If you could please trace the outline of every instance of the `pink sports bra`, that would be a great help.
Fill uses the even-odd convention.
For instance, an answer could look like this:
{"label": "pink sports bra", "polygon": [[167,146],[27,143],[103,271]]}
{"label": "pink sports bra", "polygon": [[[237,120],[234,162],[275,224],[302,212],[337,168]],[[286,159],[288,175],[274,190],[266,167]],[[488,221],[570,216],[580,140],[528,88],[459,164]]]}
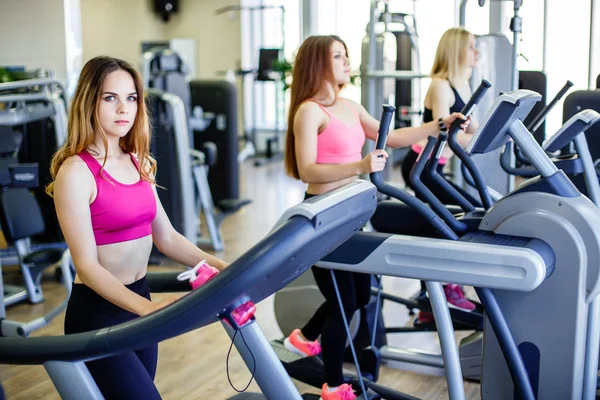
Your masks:
{"label": "pink sports bra", "polygon": [[[150,183],[142,180],[132,184],[124,184],[116,181],[105,169],[100,176],[102,165],[89,153],[85,151],[77,155],[87,164],[95,179],[97,190],[97,195],[95,199],[90,205],[91,219],[96,245],[104,245],[132,240],[152,234],[152,223],[156,215],[156,199]],[[131,160],[139,171],[139,165],[134,156],[130,154]]]}
{"label": "pink sports bra", "polygon": [[[420,143],[416,143],[412,145],[411,144],[411,149],[418,154],[422,154],[421,153],[424,147],[419,144]],[[440,157],[439,164],[440,165],[445,165],[448,161],[448,159],[444,157]]]}
{"label": "pink sports bra", "polygon": [[362,160],[362,148],[365,142],[365,133],[361,125],[358,114],[352,109],[356,117],[355,123],[349,127],[332,114],[321,104],[316,102],[331,119],[325,128],[317,137],[317,164],[345,164]]}

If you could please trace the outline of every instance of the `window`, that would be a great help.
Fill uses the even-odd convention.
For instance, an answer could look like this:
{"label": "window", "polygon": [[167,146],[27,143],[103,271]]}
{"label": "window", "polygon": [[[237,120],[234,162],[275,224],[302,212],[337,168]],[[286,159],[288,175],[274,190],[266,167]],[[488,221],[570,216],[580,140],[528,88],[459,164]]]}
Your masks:
{"label": "window", "polygon": [[[523,2],[519,13],[522,19],[522,32],[519,36],[517,66],[519,70],[542,70],[544,65],[543,34],[544,3],[548,3],[547,18],[547,36],[546,73],[548,81],[547,94],[549,101],[569,79],[576,85],[570,91],[588,88],[589,37],[590,21],[590,0],[577,0],[577,7],[566,4],[560,0],[528,0]],[[430,72],[438,42],[445,30],[459,24],[459,0],[416,1],[410,0],[389,0],[390,12],[401,12],[415,15],[418,40],[420,73],[426,74]],[[353,72],[359,73],[364,54],[362,49],[370,17],[370,0],[350,0],[319,0],[317,14],[317,34],[337,34],[347,43]],[[300,42],[300,0],[262,0],[263,5],[285,5],[284,32],[286,59],[292,60]],[[268,83],[255,85],[259,94],[256,104],[246,103],[246,110],[255,107],[258,114],[257,127],[275,127],[275,90]],[[465,28],[477,35],[489,33],[490,29],[490,0],[481,8],[476,0],[468,0],[465,14]],[[259,24],[262,28],[263,46],[277,46],[281,40],[280,18],[265,11]],[[562,124],[562,101],[555,108],[547,118],[547,133],[553,134]],[[503,32],[512,44],[513,38],[509,26],[513,13],[512,2],[506,1],[501,4],[505,19],[501,22]],[[346,87],[344,95],[356,101],[361,102],[360,85]],[[595,51],[592,79],[600,73],[600,51]],[[420,106],[430,82],[429,78],[420,79]],[[288,92],[279,103],[281,116],[286,116],[289,101]],[[596,30],[596,41],[600,45],[600,29]],[[285,118],[280,118],[280,128],[285,128]],[[596,6],[596,18],[600,18],[600,7]],[[253,52],[253,57],[258,57],[258,46]],[[387,100],[378,98],[379,103]],[[261,0],[253,0],[258,5]]]}

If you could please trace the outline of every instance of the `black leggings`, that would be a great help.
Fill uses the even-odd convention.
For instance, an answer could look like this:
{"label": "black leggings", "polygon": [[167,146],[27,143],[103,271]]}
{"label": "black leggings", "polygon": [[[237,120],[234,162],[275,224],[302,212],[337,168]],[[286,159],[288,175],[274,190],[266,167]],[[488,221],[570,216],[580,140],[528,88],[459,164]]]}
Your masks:
{"label": "black leggings", "polygon": [[[91,361],[85,363],[105,399],[162,399],[153,381],[156,373],[158,354],[158,344],[134,351]],[[82,284],[72,284],[72,291],[68,304],[65,317],[64,328],[65,334],[74,334],[112,326],[137,318],[138,316],[119,307],[109,302],[88,287]],[[150,300],[150,291],[145,277],[125,287],[130,290]]]}
{"label": "black leggings", "polygon": [[[347,338],[341,313],[330,270],[313,266],[312,271],[319,290],[325,298],[325,301],[301,330],[302,334],[309,340],[316,340],[321,335],[322,356],[325,370],[327,384],[331,387],[339,386],[345,382],[342,371]],[[370,298],[371,276],[367,274],[342,271],[334,271],[346,318],[349,323],[355,312],[368,304]],[[306,194],[305,199],[312,197],[314,195]]]}
{"label": "black leggings", "polygon": [[[428,177],[424,173],[421,177],[422,182],[443,204],[450,205],[459,205],[457,201]],[[420,153],[416,152],[411,148],[402,163],[401,170],[403,178],[407,187],[409,187],[414,190],[410,182],[410,173],[413,167],[416,163]],[[452,182],[448,181],[451,185],[469,201],[476,204],[479,203],[475,198],[463,189]],[[443,171],[444,165],[439,164],[437,168],[439,174],[443,176]],[[419,194],[415,193],[417,198],[425,202],[428,202]]]}

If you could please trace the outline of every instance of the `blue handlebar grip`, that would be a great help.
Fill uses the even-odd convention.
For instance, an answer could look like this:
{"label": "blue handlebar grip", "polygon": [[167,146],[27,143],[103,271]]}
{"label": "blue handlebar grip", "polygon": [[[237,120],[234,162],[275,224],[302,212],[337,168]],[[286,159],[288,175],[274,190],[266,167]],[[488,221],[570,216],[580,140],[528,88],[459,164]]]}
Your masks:
{"label": "blue handlebar grip", "polygon": [[383,105],[383,109],[382,114],[380,121],[380,125],[376,145],[376,149],[384,149],[386,144],[387,138],[389,131],[389,127],[393,114],[395,111],[395,107],[385,104],[387,105]]}
{"label": "blue handlebar grip", "polygon": [[[477,89],[473,94],[466,105],[462,108],[461,112],[465,117],[469,117],[469,116],[473,111],[475,107],[481,100],[487,91],[492,85],[489,81],[483,79],[481,83]],[[449,130],[449,135],[454,135],[460,130],[460,126],[464,121],[457,118],[452,124]]]}

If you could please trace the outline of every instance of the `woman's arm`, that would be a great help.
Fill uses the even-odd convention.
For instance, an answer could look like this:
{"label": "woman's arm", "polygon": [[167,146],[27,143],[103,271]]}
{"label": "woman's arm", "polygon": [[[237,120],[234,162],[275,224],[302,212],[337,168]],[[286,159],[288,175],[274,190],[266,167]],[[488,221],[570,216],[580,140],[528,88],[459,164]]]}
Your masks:
{"label": "woman's arm", "polygon": [[[438,136],[440,129],[437,119],[419,126],[395,129],[390,132],[387,139],[386,145],[393,148],[406,147],[425,139],[429,136]],[[355,109],[359,114],[360,121],[367,137],[372,140],[376,141],[380,124],[378,120],[371,116],[362,105],[352,102]],[[465,119],[461,113],[454,113],[443,118],[444,123],[448,128],[456,118]],[[468,119],[460,126],[465,128],[469,125]]]}
{"label": "woman's arm", "polygon": [[318,131],[323,122],[323,112],[315,103],[307,102],[300,106],[294,119],[295,150],[299,173],[301,180],[306,183],[322,184],[335,182],[361,174],[368,173],[380,163],[386,163],[381,159],[377,159],[376,155],[382,154],[387,157],[387,153],[383,151],[374,151],[360,161],[346,164],[332,165],[334,164],[317,164],[317,141]]}
{"label": "woman's arm", "polygon": [[[448,82],[444,80],[434,80],[430,86],[432,105],[432,111],[433,119],[436,120],[441,117],[447,116],[450,112],[450,104],[452,101],[452,90]],[[467,147],[477,127],[477,125],[473,120],[472,116],[470,116],[470,124],[457,133],[457,141],[463,148]]]}
{"label": "woman's arm", "polygon": [[111,273],[99,264],[95,240],[91,223],[90,207],[89,206],[95,183],[85,163],[75,156],[66,160],[59,170],[55,180],[54,199],[58,220],[68,246],[70,250],[77,275],[81,281],[95,292],[110,302],[122,308],[138,315],[145,315],[157,309],[158,305],[131,291]]}
{"label": "woman's arm", "polygon": [[159,199],[155,186],[153,186],[157,207],[157,213],[152,225],[152,230],[153,240],[158,250],[163,254],[170,259],[186,266],[193,267],[201,261],[205,259],[208,264],[220,270],[224,269],[230,264],[218,258],[203,251],[174,229]]}

